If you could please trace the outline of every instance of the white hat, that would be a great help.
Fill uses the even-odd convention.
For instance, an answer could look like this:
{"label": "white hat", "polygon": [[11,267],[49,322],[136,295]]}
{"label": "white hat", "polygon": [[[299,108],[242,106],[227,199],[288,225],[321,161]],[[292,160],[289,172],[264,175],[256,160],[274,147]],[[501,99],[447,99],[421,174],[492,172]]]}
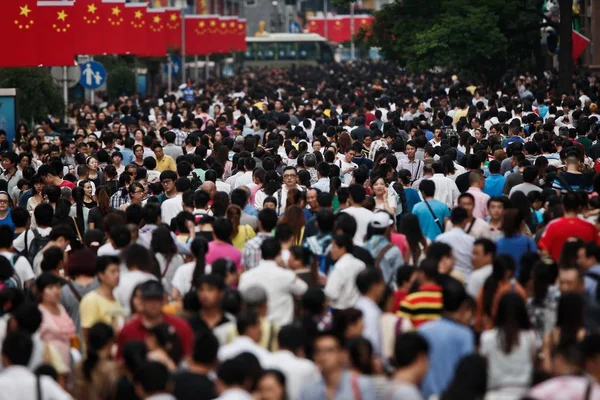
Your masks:
{"label": "white hat", "polygon": [[384,211],[376,212],[373,218],[370,222],[369,225],[375,229],[379,229],[386,228],[393,224],[393,220],[388,213]]}

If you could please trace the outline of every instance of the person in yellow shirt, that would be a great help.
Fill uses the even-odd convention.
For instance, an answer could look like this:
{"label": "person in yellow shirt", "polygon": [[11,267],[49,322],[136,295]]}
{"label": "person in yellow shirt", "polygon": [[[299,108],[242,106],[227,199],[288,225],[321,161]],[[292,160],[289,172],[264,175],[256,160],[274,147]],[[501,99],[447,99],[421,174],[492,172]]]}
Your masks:
{"label": "person in yellow shirt", "polygon": [[152,149],[155,155],[157,165],[155,169],[157,171],[162,172],[167,170],[176,171],[176,164],[174,160],[171,156],[167,155],[164,153],[162,145],[158,143],[153,145]]}
{"label": "person in yellow shirt", "polygon": [[119,282],[120,270],[120,262],[118,257],[114,256],[101,256],[97,258],[96,265],[97,276],[100,283],[99,287],[95,290],[90,292],[83,297],[80,303],[80,322],[84,339],[87,343],[87,335],[90,328],[96,323],[101,322],[111,325],[116,333],[119,332],[124,323],[124,311],[121,305],[113,296],[113,291]]}

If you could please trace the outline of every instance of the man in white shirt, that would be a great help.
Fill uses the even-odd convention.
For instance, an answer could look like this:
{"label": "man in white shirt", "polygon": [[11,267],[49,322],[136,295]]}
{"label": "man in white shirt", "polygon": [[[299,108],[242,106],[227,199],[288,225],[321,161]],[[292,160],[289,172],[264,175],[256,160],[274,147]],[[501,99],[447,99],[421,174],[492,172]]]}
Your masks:
{"label": "man in white shirt", "polygon": [[225,183],[229,184],[233,189],[235,186],[236,180],[244,174],[244,165],[245,159],[241,158],[239,158],[237,164],[237,170],[236,174],[232,175],[228,178],[226,179]]}
{"label": "man in white shirt", "polygon": [[242,358],[236,358],[228,359],[228,360],[220,364],[217,371],[218,386],[222,388],[220,395],[216,400],[252,400],[253,398],[246,390],[247,383],[249,378],[248,373],[242,374],[238,373],[241,371],[248,371],[247,366]]}
{"label": "man in white shirt", "polygon": [[[283,171],[283,184],[281,188],[274,194],[277,204],[276,210],[278,215],[282,215],[285,210],[288,192],[293,189],[303,190],[297,183],[297,172],[295,167],[291,166],[286,166]],[[258,191],[255,197],[255,209],[258,201],[261,209],[266,195],[263,191]]]}
{"label": "man in white shirt", "polygon": [[330,168],[329,164],[325,162],[321,162],[316,166],[318,181],[311,187],[317,189],[318,189],[322,192],[329,193],[330,189],[330,183],[329,174]]}
{"label": "man in white shirt", "polygon": [[352,161],[356,153],[353,147],[349,146],[346,150],[346,153],[342,159],[338,160],[336,164],[340,167],[340,177],[343,185],[348,186],[352,181],[353,173],[359,166]]}
{"label": "man in white shirt", "polygon": [[267,363],[270,353],[259,345],[262,335],[260,318],[256,310],[245,310],[239,314],[236,321],[237,329],[239,335],[229,343],[219,348],[218,355],[218,360],[222,363],[237,356],[242,353],[247,352],[252,353],[259,361],[262,365]]}
{"label": "man in white shirt", "polygon": [[191,183],[188,178],[179,178],[175,181],[176,195],[172,198],[166,200],[162,203],[161,208],[162,222],[170,226],[171,220],[177,216],[183,209],[182,194],[187,191],[191,189]]}
{"label": "man in white shirt", "polygon": [[59,384],[50,377],[43,375],[38,378],[27,366],[33,350],[33,343],[31,339],[27,334],[19,332],[8,333],[3,342],[2,351],[2,358],[3,370],[0,374],[0,400],[25,400],[40,399],[41,393],[41,400],[47,399],[58,400],[70,400],[71,396],[61,388]]}
{"label": "man in white shirt", "polygon": [[246,186],[251,188],[253,184],[253,171],[256,166],[256,162],[253,157],[249,157],[244,159],[244,170],[243,174],[236,179],[234,184],[233,189],[237,188],[241,186]]}
{"label": "man in white shirt", "polygon": [[335,309],[340,310],[346,309],[354,306],[359,298],[360,294],[356,286],[356,278],[359,273],[366,268],[366,265],[352,255],[353,247],[351,238],[346,235],[335,235],[332,241],[330,254],[335,263],[328,277],[324,291],[326,295],[330,300],[330,306]]}
{"label": "man in white shirt", "polygon": [[20,256],[11,251],[13,239],[13,230],[7,225],[0,225],[0,256],[5,257],[13,268],[20,281],[18,284],[20,285],[19,289],[24,289],[35,277],[35,276],[30,263],[24,256]]}
{"label": "man in white shirt", "polygon": [[256,267],[244,272],[240,277],[238,289],[243,293],[246,289],[256,286],[262,287],[267,292],[268,298],[268,319],[282,326],[291,323],[294,317],[294,296],[300,296],[304,294],[308,287],[304,281],[298,278],[294,272],[281,268],[278,264],[280,261],[281,246],[278,240],[274,238],[266,238],[261,245],[261,255],[262,259]]}
{"label": "man in white shirt", "polygon": [[462,278],[463,282],[467,282],[472,270],[472,266],[471,261],[473,246],[475,238],[465,233],[464,229],[468,221],[468,213],[463,207],[457,207],[452,210],[451,216],[452,228],[444,233],[437,236],[435,241],[445,243],[452,248],[455,259],[455,271],[460,273]]}
{"label": "man in white shirt", "polygon": [[420,179],[423,175],[423,168],[425,164],[422,160],[418,160],[415,158],[416,150],[416,146],[413,141],[409,141],[406,146],[405,150],[407,158],[399,160],[397,170],[399,171],[405,169],[411,172],[411,184]]}
{"label": "man in white shirt", "polygon": [[296,400],[300,395],[303,385],[310,381],[319,377],[319,373],[313,362],[304,358],[304,348],[306,340],[306,335],[302,327],[295,325],[288,325],[281,328],[278,335],[279,351],[272,353],[266,362],[265,368],[279,369],[283,373],[286,378],[286,389],[288,396],[291,400]]}
{"label": "man in white shirt", "polygon": [[356,279],[356,286],[361,294],[354,307],[360,310],[363,315],[364,326],[362,336],[371,342],[373,349],[373,355],[376,357],[382,357],[382,338],[381,325],[380,321],[382,313],[378,304],[382,299],[385,293],[386,287],[385,281],[380,269],[369,268],[364,270],[359,273]]}
{"label": "man in white shirt", "polygon": [[456,184],[452,179],[448,178],[444,175],[444,170],[442,164],[436,161],[433,165],[434,175],[430,178],[435,184],[435,193],[434,198],[446,204],[450,209],[455,204],[460,194],[460,192]]}
{"label": "man in white shirt", "polygon": [[474,242],[472,253],[472,259],[473,271],[467,280],[466,289],[467,293],[474,298],[476,298],[488,277],[492,274],[493,268],[493,262],[496,252],[496,246],[494,242],[488,239],[479,239]]}
{"label": "man in white shirt", "polygon": [[365,234],[366,236],[368,225],[373,218],[375,213],[361,206],[366,196],[366,191],[364,187],[358,184],[352,184],[349,188],[349,198],[350,206],[342,211],[351,215],[356,221],[357,225],[357,229],[353,239],[355,245],[361,246],[364,242]]}
{"label": "man in white shirt", "polygon": [[131,313],[131,300],[135,287],[139,284],[152,280],[157,280],[155,276],[149,272],[151,261],[151,257],[149,252],[144,246],[137,244],[132,244],[124,251],[123,258],[126,265],[127,271],[121,272],[118,285],[113,292],[114,296],[119,302],[123,308],[127,318]]}

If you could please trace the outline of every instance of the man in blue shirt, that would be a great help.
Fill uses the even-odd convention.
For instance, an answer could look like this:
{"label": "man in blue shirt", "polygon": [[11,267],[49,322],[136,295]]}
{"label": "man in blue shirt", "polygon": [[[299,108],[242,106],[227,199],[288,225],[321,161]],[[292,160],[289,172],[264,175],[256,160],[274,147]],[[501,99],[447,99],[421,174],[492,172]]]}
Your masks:
{"label": "man in blue shirt", "polygon": [[506,179],[507,178],[500,174],[501,166],[500,162],[496,160],[489,161],[488,167],[490,175],[486,177],[483,192],[491,197],[502,196],[503,194],[503,189]]}
{"label": "man in blue shirt", "polygon": [[[342,339],[337,335],[330,331],[326,331],[318,334],[314,342],[314,361],[321,373],[321,376],[315,380],[310,382],[306,382],[299,397],[300,400],[330,399],[335,400],[360,399],[375,399],[375,389],[369,378],[363,375],[355,374],[345,369],[344,365],[346,361],[342,344]],[[329,394],[334,393],[333,397]]]}
{"label": "man in blue shirt", "polygon": [[433,198],[435,193],[435,183],[431,180],[424,180],[419,184],[419,189],[423,197],[424,201],[416,204],[413,209],[413,214],[415,214],[419,221],[423,235],[432,241],[434,241],[437,236],[443,232],[443,228],[447,219],[450,217],[450,212],[446,204]]}
{"label": "man in blue shirt", "polygon": [[446,277],[443,287],[443,311],[442,318],[422,325],[417,331],[426,339],[429,345],[429,369],[422,385],[423,398],[427,399],[432,395],[441,395],[451,381],[456,367],[461,358],[474,352],[474,334],[464,323],[470,319],[470,314],[468,298],[463,284],[450,277]]}

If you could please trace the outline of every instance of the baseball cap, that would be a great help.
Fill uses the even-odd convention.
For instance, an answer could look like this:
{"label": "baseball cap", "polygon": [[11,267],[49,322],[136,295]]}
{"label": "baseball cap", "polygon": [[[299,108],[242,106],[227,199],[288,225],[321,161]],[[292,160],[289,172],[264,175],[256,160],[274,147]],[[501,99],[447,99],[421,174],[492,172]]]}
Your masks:
{"label": "baseball cap", "polygon": [[393,224],[393,220],[388,213],[384,211],[380,211],[375,214],[374,218],[370,221],[369,225],[373,228],[377,229],[381,229],[386,228]]}
{"label": "baseball cap", "polygon": [[152,280],[148,280],[150,281],[145,282],[140,286],[141,294],[142,298],[147,299],[158,298],[162,299],[164,296],[164,290],[163,286],[160,282]]}

